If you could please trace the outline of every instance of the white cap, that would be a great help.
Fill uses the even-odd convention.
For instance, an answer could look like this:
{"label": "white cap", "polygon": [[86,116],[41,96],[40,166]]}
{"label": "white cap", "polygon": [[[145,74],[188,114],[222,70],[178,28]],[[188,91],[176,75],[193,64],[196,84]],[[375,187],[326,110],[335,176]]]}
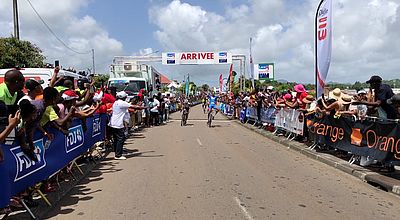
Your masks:
{"label": "white cap", "polygon": [[269,86],[268,85],[267,90],[274,90],[274,87],[273,86]]}
{"label": "white cap", "polygon": [[117,98],[126,98],[128,95],[126,92],[122,91],[120,92],[119,92],[116,94]]}

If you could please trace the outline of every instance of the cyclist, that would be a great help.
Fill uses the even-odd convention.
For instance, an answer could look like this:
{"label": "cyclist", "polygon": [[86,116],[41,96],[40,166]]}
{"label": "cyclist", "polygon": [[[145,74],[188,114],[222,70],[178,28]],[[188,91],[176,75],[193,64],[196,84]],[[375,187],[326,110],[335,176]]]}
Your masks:
{"label": "cyclist", "polygon": [[203,112],[206,113],[207,105],[207,101],[208,103],[207,98],[206,96],[203,96],[203,101],[202,99],[203,105],[202,103]]}
{"label": "cyclist", "polygon": [[216,110],[216,114],[213,116],[211,117],[215,118],[214,117],[219,111],[219,109],[217,107],[218,95],[217,97],[213,91],[208,97],[209,106],[208,111],[208,113],[209,115],[214,108]]}
{"label": "cyclist", "polygon": [[181,100],[181,104],[182,108],[181,109],[182,115],[182,119],[185,119],[182,121],[184,121],[182,125],[186,124],[186,122],[188,118],[190,108],[190,104],[188,99],[186,97],[182,97]]}

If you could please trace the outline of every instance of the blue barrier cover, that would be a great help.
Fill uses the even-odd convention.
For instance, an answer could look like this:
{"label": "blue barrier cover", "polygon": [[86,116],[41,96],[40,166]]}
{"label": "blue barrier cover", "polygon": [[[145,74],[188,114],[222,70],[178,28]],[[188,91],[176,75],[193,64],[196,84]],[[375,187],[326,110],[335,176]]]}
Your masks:
{"label": "blue barrier cover", "polygon": [[37,131],[34,136],[34,144],[38,162],[31,161],[22,151],[18,143],[11,145],[1,145],[4,153],[4,161],[0,162],[0,208],[4,207],[8,205],[11,197],[23,191],[41,181],[45,180],[52,175],[64,167],[70,162],[87,151],[98,141],[104,140],[107,120],[107,115],[95,115],[86,119],[87,130],[84,133],[81,120],[75,119],[72,123],[68,136],[50,127],[48,132],[54,134],[55,138],[47,149],[44,147],[47,140],[41,133]]}

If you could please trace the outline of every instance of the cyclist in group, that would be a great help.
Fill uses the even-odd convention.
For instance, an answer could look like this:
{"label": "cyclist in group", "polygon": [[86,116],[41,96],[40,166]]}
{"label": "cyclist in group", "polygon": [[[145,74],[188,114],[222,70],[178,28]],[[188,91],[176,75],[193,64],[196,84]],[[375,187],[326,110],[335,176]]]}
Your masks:
{"label": "cyclist in group", "polygon": [[207,107],[208,106],[207,103],[208,101],[206,96],[204,94],[203,98],[202,102],[203,102],[202,106],[204,114],[206,113]]}

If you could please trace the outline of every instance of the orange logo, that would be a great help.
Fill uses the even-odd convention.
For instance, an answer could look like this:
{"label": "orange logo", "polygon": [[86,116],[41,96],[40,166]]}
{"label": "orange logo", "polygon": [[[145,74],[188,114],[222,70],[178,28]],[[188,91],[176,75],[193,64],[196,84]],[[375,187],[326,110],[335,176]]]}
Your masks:
{"label": "orange logo", "polygon": [[354,145],[361,146],[362,138],[361,130],[358,128],[352,128],[351,140],[351,144]]}

